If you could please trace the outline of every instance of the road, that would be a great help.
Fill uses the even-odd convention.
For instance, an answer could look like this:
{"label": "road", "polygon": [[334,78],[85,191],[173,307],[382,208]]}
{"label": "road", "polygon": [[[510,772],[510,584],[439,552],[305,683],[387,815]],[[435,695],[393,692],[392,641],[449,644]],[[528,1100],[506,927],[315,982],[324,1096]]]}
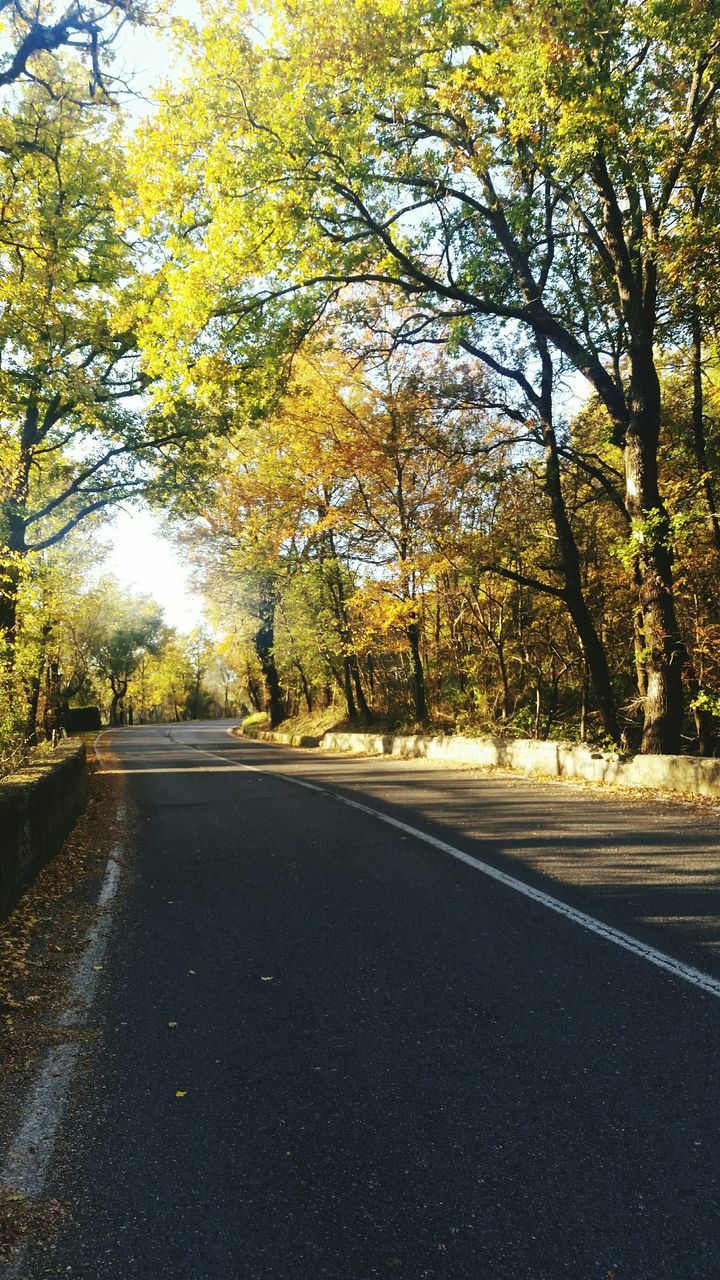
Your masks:
{"label": "road", "polygon": [[297,1280],[444,1279],[451,1280],[703,1280],[720,1275],[720,997],[699,987],[403,829],[337,800],[337,795],[377,810],[720,980],[717,816],[692,810],[406,762],[332,757],[241,741],[217,723],[123,730],[101,740],[105,769],[122,771],[138,818],[136,850],[128,855],[85,1048],[50,1166],[46,1192],[71,1206],[57,1241],[25,1255],[22,1280]]}

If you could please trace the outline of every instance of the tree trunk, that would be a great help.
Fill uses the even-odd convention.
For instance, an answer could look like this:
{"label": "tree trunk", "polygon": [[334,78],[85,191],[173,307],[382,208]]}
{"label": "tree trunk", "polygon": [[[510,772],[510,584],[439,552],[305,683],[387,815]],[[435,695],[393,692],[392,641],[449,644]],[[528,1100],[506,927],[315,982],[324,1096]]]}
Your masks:
{"label": "tree trunk", "polygon": [[611,680],[604,647],[585,599],[579,552],[567,511],[561,483],[560,461],[552,416],[553,370],[546,344],[538,342],[543,368],[540,426],[543,438],[545,472],[544,479],[557,540],[557,546],[564,585],[564,600],[579,637],[603,728],[613,742],[619,743],[620,735]]}
{"label": "tree trunk", "polygon": [[358,715],[353,692],[352,676],[350,658],[346,655],[343,659],[343,678],[342,685],[345,698],[348,717],[352,722],[357,721]]}
{"label": "tree trunk", "polygon": [[254,711],[258,712],[262,710],[264,701],[262,688],[259,683],[248,670],[246,677],[246,684],[248,695]]}
{"label": "tree trunk", "polygon": [[643,708],[642,753],[675,754],[680,748],[683,708],[682,674],[686,655],[674,607],[669,517],[660,496],[657,463],[660,417],[660,390],[651,350],[633,354],[630,406],[631,414],[624,445],[626,504],[632,523],[633,540],[636,553],[634,566],[645,642],[644,655],[647,684]]}
{"label": "tree trunk", "polygon": [[28,738],[32,745],[37,745],[41,739],[41,733],[39,721],[39,712],[40,696],[45,659],[44,650],[37,667],[28,681]]}
{"label": "tree trunk", "polygon": [[558,711],[559,705],[559,674],[557,668],[557,663],[554,653],[551,658],[551,675],[550,698],[549,705],[547,710],[543,732],[543,739],[548,739]]}
{"label": "tree trunk", "polygon": [[123,724],[123,714],[120,709],[120,705],[127,691],[127,681],[111,679],[112,699],[110,713],[110,726],[117,727]]}
{"label": "tree trunk", "polygon": [[300,658],[296,656],[293,659],[293,664],[298,672],[308,713],[312,713],[313,709],[313,705],[312,692],[302,663]]}
{"label": "tree trunk", "polygon": [[20,450],[14,474],[0,509],[0,610],[0,643],[4,642],[8,661],[13,665],[17,635],[17,611],[22,562],[27,555],[26,530],[27,504],[38,416],[35,394],[31,392],[26,409],[21,438]]}
{"label": "tree trunk", "polygon": [[364,691],[359,663],[356,655],[354,652],[350,657],[350,664],[355,692],[355,695],[362,719],[366,725],[372,724],[372,713],[367,702]]}
{"label": "tree trunk", "polygon": [[708,464],[705,434],[704,403],[702,372],[702,331],[699,310],[696,304],[693,304],[692,321],[692,383],[693,387],[692,410],[693,445],[704,497],[708,529],[716,553],[720,556],[720,516],[717,509],[717,501],[714,487]]}
{"label": "tree trunk", "polygon": [[406,633],[410,649],[412,669],[412,689],[415,719],[423,726],[427,725],[428,717],[425,680],[420,648],[420,626],[416,620],[407,624]]}
{"label": "tree trunk", "polygon": [[4,503],[0,519],[0,529],[4,535],[4,545],[0,547],[0,643],[4,642],[8,659],[13,664],[17,635],[18,616],[18,596],[21,573],[21,564],[27,554],[25,539],[25,522],[19,511],[19,502],[13,497]]}
{"label": "tree trunk", "polygon": [[272,591],[261,595],[259,610],[261,623],[254,637],[255,650],[262,669],[266,687],[266,707],[271,728],[275,727],[286,717],[280,682],[274,655],[274,633],[275,597]]}
{"label": "tree trunk", "polygon": [[583,672],[579,734],[581,742],[585,743],[587,739],[587,720],[589,697],[589,674],[587,661],[583,655],[582,668]]}
{"label": "tree trunk", "polygon": [[366,657],[366,666],[368,683],[371,697],[374,699],[375,691],[375,664],[373,654],[369,651]]}
{"label": "tree trunk", "polygon": [[510,685],[504,649],[505,631],[503,613],[501,609],[499,622],[497,628],[497,634],[490,637],[495,651],[502,684],[502,699],[501,703],[502,721],[506,722],[511,713]]}
{"label": "tree trunk", "polygon": [[[337,554],[332,530],[327,532],[326,543],[329,555],[325,562],[326,578],[336,622],[337,633],[344,651],[343,664],[343,690],[347,707],[348,718],[352,721],[358,719],[358,706],[365,724],[371,724],[372,715],[365,696],[359,664],[354,648],[354,642],[346,602],[340,562]],[[327,514],[327,508],[322,506],[320,514]]]}
{"label": "tree trunk", "polygon": [[539,670],[535,678],[535,705],[534,728],[533,735],[535,739],[540,739],[540,733],[542,702],[541,677]]}
{"label": "tree trunk", "polygon": [[11,659],[14,652],[17,628],[17,603],[19,583],[19,572],[14,557],[5,555],[0,563],[0,636],[6,648]]}

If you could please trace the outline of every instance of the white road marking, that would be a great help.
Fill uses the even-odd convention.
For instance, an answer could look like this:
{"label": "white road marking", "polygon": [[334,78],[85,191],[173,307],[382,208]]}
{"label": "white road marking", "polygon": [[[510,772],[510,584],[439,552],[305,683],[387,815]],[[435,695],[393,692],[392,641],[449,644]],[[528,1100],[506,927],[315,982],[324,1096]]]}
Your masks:
{"label": "white road marking", "polygon": [[[116,894],[121,872],[121,865],[112,855],[107,864],[105,877],[98,900],[98,907],[105,908]],[[117,846],[113,851],[113,855],[121,853],[121,847]]]}
{"label": "white road marking", "polygon": [[[536,888],[432,835],[361,802],[352,800],[334,791],[286,774],[278,774],[269,769],[233,762],[226,765],[230,769],[260,773],[330,798],[347,807],[372,817],[464,863],[486,876],[562,916],[599,937],[715,997],[720,999],[720,981],[623,931],[615,928],[545,892]],[[183,746],[191,746],[197,752],[222,761],[226,757],[191,744],[177,742]]]}
{"label": "white road marking", "polygon": [[122,854],[122,846],[115,846],[107,864],[105,876],[97,902],[100,914],[87,933],[85,946],[75,971],[71,991],[71,1004],[61,1015],[57,1023],[62,1026],[77,1026],[85,1023],[96,992],[112,921],[110,906],[118,888],[121,872],[120,858]]}
{"label": "white road marking", "polygon": [[73,1071],[79,1052],[79,1044],[64,1043],[50,1050],[37,1077],[29,1098],[23,1122],[2,1169],[2,1185],[16,1190],[31,1199],[39,1198],[43,1187],[57,1127],[65,1102]]}
{"label": "white road marking", "polygon": [[[46,1055],[27,1100],[23,1119],[0,1172],[0,1189],[12,1189],[35,1201],[42,1195],[50,1160],[81,1046],[78,1042],[68,1041],[54,1046]],[[83,953],[76,967],[71,987],[71,1002],[58,1019],[58,1026],[64,1028],[78,1027],[87,1023],[102,966],[112,921],[112,906],[121,877],[122,845],[116,845],[109,859],[97,902],[99,916],[88,931]],[[15,1259],[0,1268],[0,1280],[13,1280],[20,1275],[24,1252],[23,1247]],[[117,815],[120,820],[124,815],[124,804],[118,804]]]}
{"label": "white road marking", "polygon": [[106,729],[97,734],[93,744],[94,753],[97,759],[100,763],[102,762],[100,753],[98,749],[98,744],[101,739],[113,730],[110,729]]}

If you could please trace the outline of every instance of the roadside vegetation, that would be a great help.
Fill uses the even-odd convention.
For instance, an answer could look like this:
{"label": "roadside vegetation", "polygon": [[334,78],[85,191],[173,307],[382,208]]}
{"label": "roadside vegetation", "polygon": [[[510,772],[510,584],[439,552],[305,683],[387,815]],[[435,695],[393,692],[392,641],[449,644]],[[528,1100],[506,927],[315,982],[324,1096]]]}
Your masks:
{"label": "roadside vegetation", "polygon": [[[489,2],[232,0],[205,8],[202,25],[174,23],[183,67],[136,128],[112,68],[112,36],[118,22],[164,22],[148,7],[72,8],[81,28],[56,26],[52,44],[19,7],[3,11],[7,51],[0,81],[0,768],[54,733],[68,707],[98,704],[109,723],[265,713],[268,723],[345,724],[579,739],[653,753],[717,754],[720,713],[720,362],[718,351],[720,22],[714,3]],[[209,607],[191,637],[174,634],[151,599],[133,599],[95,572],[102,518],[119,504],[143,501],[164,513]]]}

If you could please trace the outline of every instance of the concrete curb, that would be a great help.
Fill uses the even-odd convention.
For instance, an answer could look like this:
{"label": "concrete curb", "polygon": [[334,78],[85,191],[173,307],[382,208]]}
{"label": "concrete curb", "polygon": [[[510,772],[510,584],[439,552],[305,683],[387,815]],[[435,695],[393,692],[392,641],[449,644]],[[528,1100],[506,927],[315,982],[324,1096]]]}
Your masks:
{"label": "concrete curb", "polygon": [[325,733],[321,738],[251,728],[238,734],[258,740],[299,747],[319,747],[323,750],[354,754],[378,755],[399,758],[419,758],[451,764],[470,764],[482,768],[501,768],[550,778],[598,783],[634,790],[666,791],[720,800],[720,759],[679,756],[640,755],[630,758],[615,752],[598,750],[579,744],[493,737],[469,738],[458,736],[439,737],[340,732]]}
{"label": "concrete curb", "polygon": [[51,756],[41,757],[0,781],[0,921],[8,916],[23,892],[32,882],[40,869],[58,852],[84,806],[87,780],[85,745],[70,741],[61,741]]}
{"label": "concrete curb", "polygon": [[238,736],[242,736],[254,740],[266,741],[295,747],[316,748],[321,745],[321,737],[310,735],[294,735],[259,729],[253,727],[246,730],[240,727],[232,731]]}

